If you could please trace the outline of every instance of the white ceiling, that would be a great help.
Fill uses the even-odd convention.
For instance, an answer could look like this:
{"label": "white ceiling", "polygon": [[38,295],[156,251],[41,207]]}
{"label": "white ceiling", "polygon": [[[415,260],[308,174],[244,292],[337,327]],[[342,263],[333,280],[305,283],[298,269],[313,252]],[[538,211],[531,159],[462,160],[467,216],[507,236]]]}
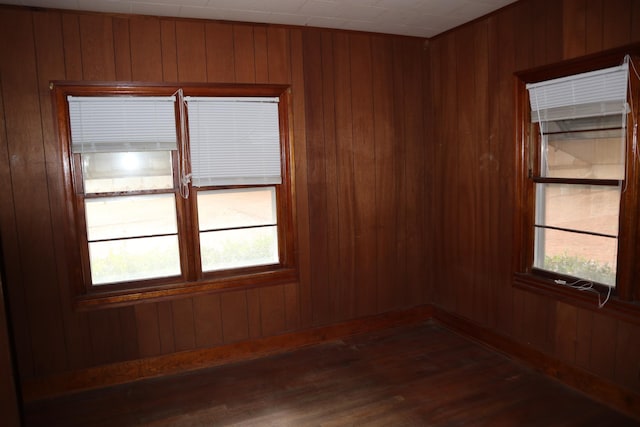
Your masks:
{"label": "white ceiling", "polygon": [[489,13],[511,3],[516,0],[0,0],[0,4],[8,4],[39,7],[103,12],[192,18],[319,27],[415,36],[428,38]]}

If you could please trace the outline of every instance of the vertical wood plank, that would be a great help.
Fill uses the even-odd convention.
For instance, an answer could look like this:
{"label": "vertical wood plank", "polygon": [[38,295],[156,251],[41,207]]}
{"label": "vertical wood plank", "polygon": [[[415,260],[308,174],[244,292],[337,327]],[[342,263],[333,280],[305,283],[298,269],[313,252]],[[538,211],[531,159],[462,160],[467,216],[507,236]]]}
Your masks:
{"label": "vertical wood plank", "polygon": [[260,293],[260,289],[250,289],[246,291],[247,307],[247,316],[248,322],[249,338],[257,338],[263,336],[261,308]]}
{"label": "vertical wood plank", "polygon": [[578,308],[561,302],[556,302],[555,344],[555,356],[566,363],[574,364],[576,359],[576,336],[578,324]]}
{"label": "vertical wood plank", "polygon": [[590,356],[590,367],[591,371],[607,379],[614,380],[614,370],[616,358],[617,338],[617,321],[607,316],[600,313],[594,313],[593,317]]}
{"label": "vertical wood plank", "polygon": [[[0,70],[4,110],[6,148],[8,156],[13,198],[12,203],[15,225],[22,280],[27,311],[29,334],[33,356],[34,373],[44,375],[62,370],[67,367],[64,327],[60,306],[55,259],[52,255],[54,248],[44,146],[44,138],[40,113],[40,98],[38,94],[38,82],[33,23],[31,13],[22,9],[9,9],[2,11],[2,56],[12,60],[0,62]],[[14,286],[9,282],[10,290]]]}
{"label": "vertical wood plank", "polygon": [[161,31],[160,21],[156,18],[144,18],[131,18],[130,23],[131,68],[132,79],[135,81],[144,81],[159,82],[163,80],[162,73],[162,54]]}
{"label": "vertical wood plank", "polygon": [[631,33],[631,38],[633,43],[640,42],[640,3],[636,2],[632,2],[631,19],[632,26]]}
{"label": "vertical wood plank", "polygon": [[591,349],[591,345],[593,326],[593,313],[585,309],[578,309],[576,339],[576,358],[575,362],[577,366],[581,367],[588,370],[590,366]]}
{"label": "vertical wood plank", "polygon": [[563,0],[563,33],[564,59],[567,59],[582,55],[586,52],[586,0]]}
{"label": "vertical wood plank", "polygon": [[[477,322],[484,325],[488,323],[488,317],[490,308],[490,291],[492,284],[490,273],[490,252],[487,247],[493,239],[491,232],[491,209],[489,201],[491,200],[491,175],[497,174],[497,165],[492,153],[492,136],[489,129],[490,96],[489,59],[489,37],[488,20],[474,24],[473,42],[474,50],[474,70],[473,75],[475,86],[473,107],[476,119],[472,130],[474,143],[477,147],[478,176],[474,196],[479,227],[477,231],[478,238],[475,249],[478,260],[475,277],[476,283],[473,291],[472,318]],[[426,167],[427,172],[432,168]],[[435,263],[433,269],[438,268]]]}
{"label": "vertical wood plank", "polygon": [[408,305],[407,299],[408,293],[407,254],[407,206],[404,202],[407,191],[407,183],[408,179],[406,171],[407,161],[407,147],[406,126],[404,105],[405,93],[409,91],[408,85],[405,80],[403,42],[396,38],[393,42],[393,85],[394,97],[393,101],[394,147],[395,193],[397,199],[395,221],[395,244],[392,248],[391,258],[394,263],[394,270],[395,278],[393,306],[399,307]]}
{"label": "vertical wood plank", "polygon": [[604,49],[607,49],[628,44],[631,40],[631,29],[632,25],[630,12],[632,9],[631,4],[633,0],[608,0],[603,11],[603,38],[602,45]]}
{"label": "vertical wood plank", "polygon": [[352,147],[353,142],[351,74],[350,59],[351,55],[348,36],[344,33],[336,33],[333,40],[334,60],[334,82],[336,130],[337,158],[339,175],[338,179],[339,185],[338,213],[340,224],[340,231],[339,246],[340,262],[339,293],[336,297],[336,303],[343,319],[348,319],[355,316],[355,308],[354,301],[356,294],[354,289],[355,275],[355,257],[354,168],[353,164],[354,156]]}
{"label": "vertical wood plank", "polygon": [[172,302],[166,301],[157,303],[158,317],[158,327],[160,343],[160,350],[161,354],[166,354],[174,352],[176,348],[175,343],[173,323],[173,315],[171,303]]}
{"label": "vertical wood plank", "polygon": [[137,328],[137,340],[140,357],[147,357],[156,356],[162,354],[162,350],[160,336],[160,327],[158,315],[158,308],[157,303],[148,303],[144,304],[139,304],[135,305],[134,309]]}
{"label": "vertical wood plank", "polygon": [[459,235],[462,241],[459,247],[459,254],[455,268],[458,272],[456,291],[457,308],[459,313],[467,318],[471,318],[473,314],[473,299],[476,293],[479,250],[478,237],[477,233],[482,226],[476,222],[478,208],[475,197],[478,181],[477,159],[481,156],[478,145],[473,137],[475,129],[474,123],[475,115],[474,105],[466,100],[468,96],[473,97],[475,92],[475,72],[473,34],[473,26],[465,26],[455,33],[455,57],[465,59],[450,71],[455,74],[457,83],[456,98],[457,108],[457,140],[455,161],[458,167],[457,182],[455,196],[459,217],[456,226],[459,230]]}
{"label": "vertical wood plank", "polygon": [[616,350],[615,349],[616,359],[614,365],[616,382],[623,385],[636,392],[640,391],[640,344],[640,328],[637,324],[633,324],[619,320],[618,324]]}
{"label": "vertical wood plank", "polygon": [[441,83],[444,79],[442,72],[442,46],[441,39],[429,42],[429,51],[430,103],[431,107],[428,116],[427,122],[433,124],[429,127],[429,134],[432,141],[432,158],[430,164],[433,169],[432,194],[431,200],[433,209],[430,209],[433,234],[431,240],[431,244],[433,252],[433,264],[439,267],[434,269],[431,291],[433,304],[441,305],[443,289],[446,285],[443,272],[443,247],[445,240],[443,228],[444,215],[442,209],[444,193],[441,189],[444,184],[443,169],[443,128],[434,124],[442,122],[443,110],[442,87]]}
{"label": "vertical wood plank", "polygon": [[115,63],[115,75],[117,80],[123,81],[128,81],[132,80],[132,71],[131,54],[130,37],[129,20],[124,18],[113,18],[113,36]]}
{"label": "vertical wood plank", "polygon": [[406,191],[404,202],[406,206],[407,278],[407,288],[406,305],[416,305],[424,302],[424,292],[425,266],[423,246],[424,242],[425,185],[426,179],[424,167],[424,158],[425,148],[422,117],[423,102],[422,98],[423,90],[422,86],[423,70],[421,69],[422,61],[418,60],[422,54],[423,41],[415,39],[405,39],[405,58],[404,63],[406,83],[411,90],[404,93],[404,115],[406,122],[406,136],[407,140],[406,149]]}
{"label": "vertical wood plank", "polygon": [[261,322],[263,336],[272,336],[286,331],[286,317],[285,310],[284,287],[281,285],[260,288]]}
{"label": "vertical wood plank", "polygon": [[9,427],[15,427],[23,425],[21,422],[21,409],[18,396],[18,380],[14,363],[9,329],[8,324],[8,314],[5,310],[6,302],[4,292],[4,286],[2,280],[3,276],[4,266],[0,264],[0,378],[3,378],[0,382],[0,411],[3,415],[3,424]]}
{"label": "vertical wood plank", "polygon": [[495,326],[505,334],[509,334],[513,313],[511,309],[513,294],[511,282],[511,264],[505,260],[504,254],[512,254],[513,235],[513,181],[514,167],[513,160],[514,156],[513,145],[514,125],[511,120],[503,120],[502,118],[511,114],[514,109],[512,73],[515,69],[515,39],[509,35],[514,33],[515,15],[513,8],[508,8],[498,17],[494,57],[496,62],[495,79],[492,83],[492,91],[497,97],[490,102],[495,109],[491,114],[490,132],[496,136],[493,154],[498,164],[498,172],[493,176],[491,197],[493,221],[492,225],[493,241],[492,249],[494,290],[492,297],[495,302]]}
{"label": "vertical wood plank", "polygon": [[212,82],[226,83],[235,81],[235,68],[233,42],[233,27],[231,24],[217,23],[206,23],[206,51],[207,69],[207,81]]}
{"label": "vertical wood plank", "polygon": [[[448,78],[442,83],[442,105],[443,113],[441,126],[443,130],[443,140],[447,142],[443,145],[441,161],[443,165],[442,172],[442,180],[443,186],[439,189],[442,193],[443,236],[445,240],[442,247],[443,253],[443,278],[446,284],[441,288],[442,296],[441,301],[445,309],[457,311],[457,296],[456,287],[451,285],[461,283],[459,271],[460,259],[459,213],[457,195],[452,191],[448,191],[449,188],[456,188],[458,184],[458,174],[457,145],[453,142],[457,140],[457,106],[455,101],[457,97],[457,88],[456,79]],[[456,72],[457,66],[455,55],[455,46],[456,40],[453,35],[447,35],[442,40],[442,48],[441,75],[448,75]]]}
{"label": "vertical wood plank", "polygon": [[[11,155],[9,143],[7,139],[7,126],[5,120],[5,103],[3,91],[4,84],[3,71],[0,71],[0,188],[4,189],[0,194],[0,205],[5,209],[0,209],[1,249],[6,285],[6,293],[5,297],[12,308],[10,312],[13,331],[19,376],[24,379],[33,377],[33,356],[30,341],[28,314],[22,263],[20,251],[16,213],[13,204],[14,198],[11,171]],[[6,40],[4,30],[12,28],[10,23],[14,15],[0,11],[0,33],[2,40]],[[10,53],[6,51],[7,44],[2,43],[0,47],[0,54],[4,57]]]}
{"label": "vertical wood plank", "polygon": [[178,76],[178,80],[182,82],[204,82],[207,78],[206,63],[203,59],[206,57],[204,24],[200,22],[188,21],[176,21],[176,45]]}
{"label": "vertical wood plank", "polygon": [[79,15],[82,61],[83,79],[88,80],[116,80],[116,75],[114,53],[113,31],[112,18],[106,15],[90,14],[85,15]]}
{"label": "vertical wood plank", "polygon": [[52,118],[54,117],[49,86],[51,80],[65,80],[65,59],[63,33],[63,22],[59,13],[41,11],[33,13],[35,47],[38,72],[38,84],[40,96],[40,107],[44,142],[45,166],[49,190],[49,201],[51,208],[52,231],[54,248],[53,257],[55,261],[59,293],[65,333],[65,341],[67,352],[67,363],[70,369],[89,366],[90,361],[90,340],[86,313],[78,312],[72,307],[73,295],[73,285],[69,282],[68,259],[66,258],[65,239],[65,197],[62,182],[63,167],[61,161],[59,141]]}
{"label": "vertical wood plank", "polygon": [[120,333],[120,323],[118,309],[105,309],[90,312],[88,315],[88,320],[91,337],[91,359],[92,365],[98,365],[116,362],[122,360],[122,350]]}
{"label": "vertical wood plank", "polygon": [[121,343],[121,360],[134,360],[140,357],[138,341],[138,330],[136,314],[134,306],[129,306],[127,307],[122,307],[118,309],[119,325],[119,331]]}
{"label": "vertical wood plank", "polygon": [[193,310],[195,337],[195,345],[199,348],[208,348],[223,342],[221,308],[221,301],[219,295],[202,295],[197,297],[193,298]]}
{"label": "vertical wood plank", "polygon": [[[320,177],[324,182],[323,189],[325,193],[323,198],[325,203],[323,217],[325,223],[324,236],[326,240],[326,271],[324,275],[326,281],[328,304],[326,314],[323,318],[333,322],[338,321],[343,314],[339,310],[338,298],[339,294],[339,274],[340,262],[339,249],[340,225],[338,196],[339,191],[336,136],[335,125],[335,109],[333,45],[333,38],[331,32],[323,31],[321,35],[322,97],[323,142],[324,177]],[[313,99],[311,93],[309,99]]]}
{"label": "vertical wood plank", "polygon": [[171,300],[171,308],[173,323],[173,335],[176,351],[181,351],[194,349],[196,345],[194,318],[194,307],[193,298],[185,298],[177,300]]}
{"label": "vertical wood plank", "polygon": [[302,31],[294,28],[291,32],[291,61],[292,109],[294,146],[295,178],[296,185],[294,197],[295,201],[298,244],[298,259],[299,277],[300,327],[308,327],[312,323],[310,275],[310,254],[309,219],[306,160],[306,128],[304,84],[303,37]]}
{"label": "vertical wood plank", "polygon": [[551,63],[562,61],[564,52],[563,41],[563,3],[556,0],[546,0],[546,22],[545,31],[547,44],[546,45],[546,62]]}
{"label": "vertical wood plank", "polygon": [[290,83],[291,79],[291,72],[290,68],[291,58],[291,52],[289,36],[289,30],[284,28],[272,27],[267,28],[268,70],[269,82],[275,84],[283,84]]}
{"label": "vertical wood plank", "polygon": [[285,312],[285,321],[287,330],[291,331],[300,329],[301,320],[300,319],[300,308],[299,285],[296,283],[286,284],[284,288]]}
{"label": "vertical wood plank", "polygon": [[78,15],[66,14],[62,14],[62,20],[64,47],[64,58],[66,74],[66,78],[70,80],[81,80],[83,77],[80,35],[80,25]]}
{"label": "vertical wood plank", "polygon": [[377,197],[377,221],[376,225],[377,235],[376,273],[378,280],[377,305],[380,311],[386,311],[397,308],[395,293],[395,259],[388,255],[393,252],[396,242],[396,211],[399,200],[395,188],[395,178],[396,174],[395,163],[394,115],[393,70],[393,47],[392,40],[386,37],[373,37],[372,42],[372,74],[374,117],[375,159],[375,189]]}
{"label": "vertical wood plank", "polygon": [[255,83],[256,77],[254,42],[253,27],[249,25],[239,24],[233,24],[234,47],[235,69],[235,78],[237,83]]}
{"label": "vertical wood plank", "polygon": [[323,87],[322,38],[319,30],[305,32],[304,43],[305,91],[310,99],[314,99],[314,103],[307,103],[305,113],[307,128],[307,156],[305,160],[307,167],[308,203],[310,215],[309,220],[309,237],[313,244],[310,248],[312,261],[310,275],[311,280],[314,323],[321,324],[326,322],[332,303],[327,277],[328,265],[327,218],[327,204],[326,197],[327,191],[325,166],[324,129],[323,105],[325,104],[323,96]]}
{"label": "vertical wood plank", "polygon": [[178,75],[176,35],[176,25],[174,21],[161,20],[161,37],[162,59],[162,65],[163,81],[168,82],[178,82]]}
{"label": "vertical wood plank", "polygon": [[249,336],[249,330],[247,312],[247,304],[246,291],[237,291],[233,292],[226,292],[220,295],[220,299],[222,323],[222,335],[225,343],[235,342],[247,339]]}
{"label": "vertical wood plank", "polygon": [[254,50],[255,78],[255,83],[269,83],[269,62],[268,53],[267,34],[266,27],[256,25],[253,29]]}
{"label": "vertical wood plank", "polygon": [[604,11],[603,0],[587,0],[586,3],[585,19],[586,21],[585,26],[587,30],[586,33],[586,48],[585,53],[594,53],[602,50],[603,42],[603,32],[604,28],[603,21]]}

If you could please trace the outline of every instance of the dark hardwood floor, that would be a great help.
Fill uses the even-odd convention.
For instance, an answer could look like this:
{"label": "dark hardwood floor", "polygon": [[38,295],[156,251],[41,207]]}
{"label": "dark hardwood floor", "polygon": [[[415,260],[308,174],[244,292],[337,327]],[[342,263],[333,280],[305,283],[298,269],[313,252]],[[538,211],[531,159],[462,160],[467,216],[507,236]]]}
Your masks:
{"label": "dark hardwood floor", "polygon": [[138,425],[155,426],[346,426],[350,425],[385,426],[638,426],[637,422],[489,349],[455,334],[432,322],[355,336],[341,341],[335,341],[285,354],[163,378],[148,380],[29,404],[26,408],[26,426],[120,426]]}

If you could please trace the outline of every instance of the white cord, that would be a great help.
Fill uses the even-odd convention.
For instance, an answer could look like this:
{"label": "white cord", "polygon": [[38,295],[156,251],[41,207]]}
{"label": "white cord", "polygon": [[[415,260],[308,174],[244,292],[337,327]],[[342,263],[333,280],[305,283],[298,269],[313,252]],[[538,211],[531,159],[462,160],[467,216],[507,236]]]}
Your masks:
{"label": "white cord", "polygon": [[185,107],[186,103],[182,88],[179,88],[173,95],[177,95],[179,104],[180,139],[179,162],[178,179],[179,177],[179,191],[181,196],[186,200],[189,196],[189,184],[191,180],[191,174],[186,174],[188,163],[188,153],[186,147],[186,143],[187,133],[185,115]]}
{"label": "white cord", "polygon": [[586,291],[596,293],[598,296],[598,308],[602,309],[608,301],[610,297],[612,288],[608,286],[608,290],[606,298],[602,302],[602,295],[594,286],[593,282],[591,281],[580,279],[570,283],[560,279],[555,279],[554,282],[561,285],[570,287],[577,290],[582,291]]}

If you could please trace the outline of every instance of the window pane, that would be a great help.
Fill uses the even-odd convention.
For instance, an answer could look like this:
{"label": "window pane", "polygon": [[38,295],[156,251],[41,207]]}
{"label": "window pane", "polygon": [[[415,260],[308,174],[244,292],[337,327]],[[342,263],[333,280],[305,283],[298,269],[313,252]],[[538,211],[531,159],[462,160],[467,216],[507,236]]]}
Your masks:
{"label": "window pane", "polygon": [[541,228],[536,228],[536,244],[534,266],[546,270],[568,275],[609,285],[615,286],[617,247],[617,239]]}
{"label": "window pane", "polygon": [[625,130],[621,126],[622,116],[610,116],[615,119],[615,123],[603,122],[598,122],[596,118],[548,122],[543,124],[546,128],[542,146],[542,175],[547,177],[602,179],[624,179],[624,170]]}
{"label": "window pane", "polygon": [[617,236],[618,230],[620,199],[620,187],[594,186],[562,184],[536,184],[536,224]]}
{"label": "window pane", "polygon": [[147,152],[83,153],[82,162],[85,193],[92,193],[126,191],[134,191],[158,189],[168,189],[173,188],[171,151],[149,151]]}
{"label": "window pane", "polygon": [[177,233],[177,222],[175,200],[174,194],[162,194],[160,195],[128,196],[90,199],[85,199],[88,240],[93,241],[98,240]]}
{"label": "window pane", "polygon": [[225,229],[229,228],[265,225],[275,225],[277,222],[275,192],[275,187],[226,190],[202,191],[198,192],[198,214],[200,231]]}
{"label": "window pane", "polygon": [[204,232],[200,234],[202,271],[209,271],[279,263],[277,230],[276,226],[219,231]]}
{"label": "window pane", "polygon": [[89,243],[89,248],[92,279],[93,285],[174,276],[181,274],[178,241],[178,236],[170,236],[152,237]]}

